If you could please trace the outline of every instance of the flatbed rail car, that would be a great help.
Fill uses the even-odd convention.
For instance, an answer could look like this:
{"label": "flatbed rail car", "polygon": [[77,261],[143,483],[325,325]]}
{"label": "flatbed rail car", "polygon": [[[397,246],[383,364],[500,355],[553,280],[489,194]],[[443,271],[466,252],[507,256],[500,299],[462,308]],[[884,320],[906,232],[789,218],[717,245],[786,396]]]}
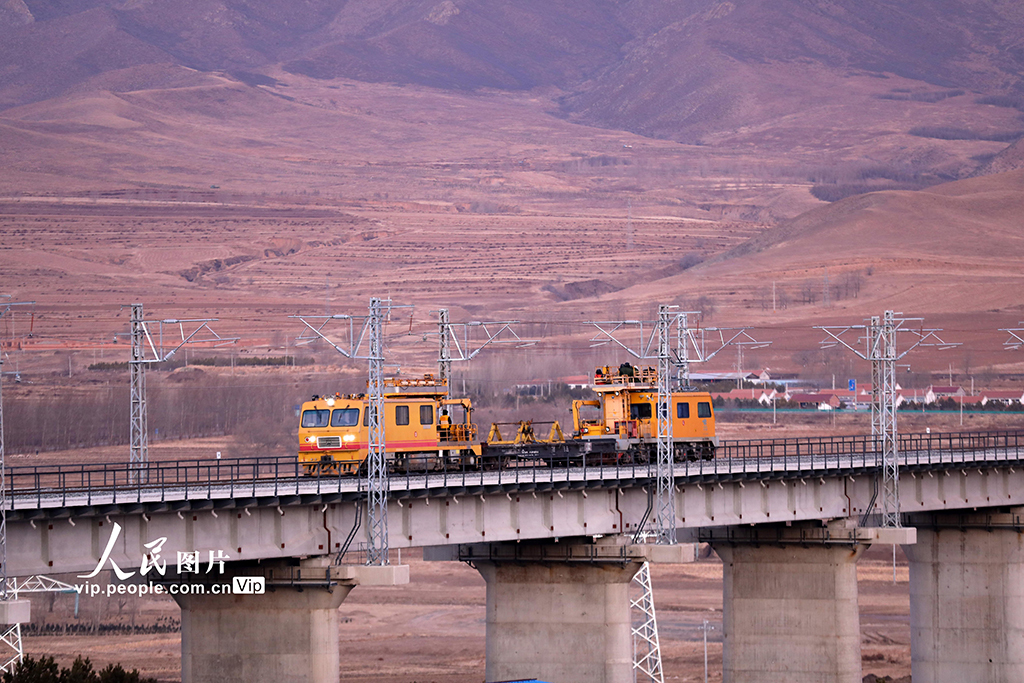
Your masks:
{"label": "flatbed rail car", "polygon": [[[477,466],[482,444],[477,443],[477,428],[472,422],[472,405],[470,399],[448,399],[447,384],[429,375],[419,379],[385,379],[384,406],[383,417],[386,437],[387,461],[390,469],[438,469],[452,467]],[[316,396],[301,405],[298,458],[305,474],[355,474],[364,469],[369,449],[369,401],[365,394]]]}
{"label": "flatbed rail car", "polygon": [[[606,464],[644,463],[657,461],[657,372],[655,368],[643,368],[624,364],[616,368],[606,366],[596,369],[591,387],[598,397],[593,400],[577,400],[572,402],[573,432],[565,439],[556,421],[547,439],[536,438],[533,422],[522,422],[515,439],[503,440],[495,425],[482,449],[484,462],[498,458],[505,463],[533,459],[553,459],[571,464],[581,462],[585,454],[590,462]],[[711,395],[706,392],[685,390],[670,394],[669,408],[672,430],[673,458],[677,461],[713,458],[718,444]]]}

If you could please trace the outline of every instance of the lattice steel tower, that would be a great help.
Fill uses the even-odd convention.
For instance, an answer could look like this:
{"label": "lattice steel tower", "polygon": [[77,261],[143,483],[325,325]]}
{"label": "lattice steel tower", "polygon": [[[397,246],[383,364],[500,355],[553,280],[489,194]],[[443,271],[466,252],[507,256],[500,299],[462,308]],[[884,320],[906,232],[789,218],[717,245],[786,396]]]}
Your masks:
{"label": "lattice steel tower", "polygon": [[449,322],[449,309],[439,309],[438,314],[439,348],[438,368],[439,374],[439,380],[451,391],[450,387],[452,366],[451,347],[451,328]]}
{"label": "lattice steel tower", "polygon": [[369,333],[368,376],[369,416],[369,449],[367,462],[368,518],[368,536],[367,565],[389,565],[388,524],[387,515],[388,481],[384,421],[383,375],[384,359],[382,321],[383,316],[381,299],[371,298],[369,308],[368,328]]}
{"label": "lattice steel tower", "polygon": [[630,602],[633,618],[631,629],[634,653],[633,675],[634,681],[649,681],[653,683],[664,683],[664,679],[656,614],[650,575],[649,563],[644,562],[634,578],[632,584],[637,597],[631,597]]}
{"label": "lattice steel tower", "polygon": [[670,370],[671,366],[670,345],[670,336],[672,317],[669,306],[661,305],[659,309],[659,317],[657,325],[658,350],[657,355],[658,364],[657,379],[657,478],[656,543],[661,544],[676,544],[676,519],[674,498],[675,488],[673,467],[674,463],[672,433],[672,421],[669,412],[671,405]]}
{"label": "lattice steel tower", "polygon": [[144,323],[143,304],[134,302],[131,306],[131,358],[129,364],[130,374],[130,469],[135,483],[145,483],[145,470],[148,465],[148,423],[146,399],[146,367],[147,363],[144,345],[146,334]]}
{"label": "lattice steel tower", "polygon": [[[881,452],[882,480],[882,527],[901,527],[900,513],[896,375],[896,363],[918,346],[934,346],[943,349],[960,345],[943,342],[938,335],[939,330],[920,327],[916,329],[902,327],[909,322],[921,322],[919,318],[897,318],[897,313],[887,309],[881,317],[871,317],[865,325],[838,327],[818,327],[831,337],[821,343],[823,347],[841,345],[862,358],[871,362],[873,403],[872,408],[872,434]],[[866,348],[864,352],[842,339],[842,335],[852,330],[863,331]],[[908,332],[917,336],[917,340],[901,353],[897,352],[896,338],[897,332]]]}
{"label": "lattice steel tower", "polygon": [[872,361],[873,365],[879,368],[872,373],[881,377],[880,404],[877,409],[878,419],[878,429],[882,442],[883,479],[882,496],[882,527],[901,527],[900,512],[898,447],[897,433],[896,380],[895,373],[896,359],[895,324],[893,311],[885,311],[880,327],[876,327]]}

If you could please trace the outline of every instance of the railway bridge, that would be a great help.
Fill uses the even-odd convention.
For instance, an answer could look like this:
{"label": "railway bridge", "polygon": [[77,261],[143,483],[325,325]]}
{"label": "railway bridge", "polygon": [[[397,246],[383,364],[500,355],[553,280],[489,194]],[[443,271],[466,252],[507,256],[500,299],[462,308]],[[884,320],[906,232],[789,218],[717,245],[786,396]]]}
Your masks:
{"label": "railway bridge", "polygon": [[[537,677],[555,682],[633,680],[628,585],[641,563],[692,561],[697,542],[709,542],[724,561],[724,681],[860,682],[861,670],[856,561],[871,543],[901,544],[910,561],[912,662],[914,683],[1024,680],[1024,431],[900,435],[898,443],[902,528],[879,528],[877,519],[882,457],[872,436],[722,442],[716,458],[674,464],[677,546],[656,546],[633,542],[651,514],[656,465],[609,466],[600,462],[520,462],[495,470],[458,469],[394,473],[388,478],[389,547],[423,547],[426,559],[470,562],[487,580],[487,681]],[[182,610],[182,681],[338,681],[339,666],[337,608],[355,585],[407,583],[409,567],[352,565],[352,549],[366,535],[367,480],[349,476],[303,476],[294,457],[151,463],[144,471],[126,464],[8,468],[8,574],[75,573],[86,583],[101,569],[114,569],[126,581],[191,592],[174,596]],[[232,583],[232,594],[214,594],[225,583]]]}

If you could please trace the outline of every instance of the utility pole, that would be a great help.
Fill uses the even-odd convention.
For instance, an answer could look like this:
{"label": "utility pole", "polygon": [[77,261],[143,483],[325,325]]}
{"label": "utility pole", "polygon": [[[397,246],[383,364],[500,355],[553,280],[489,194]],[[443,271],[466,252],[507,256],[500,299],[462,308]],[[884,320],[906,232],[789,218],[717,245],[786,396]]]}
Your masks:
{"label": "utility pole", "polygon": [[676,348],[674,362],[680,389],[690,385],[690,376],[691,364],[707,363],[726,347],[731,346],[746,347],[756,349],[766,347],[771,342],[761,342],[755,339],[747,332],[747,328],[689,328],[689,316],[700,316],[698,311],[676,313]]}
{"label": "utility pole", "polygon": [[[13,600],[18,600],[20,595],[24,593],[68,593],[73,594],[77,592],[74,586],[46,576],[38,575],[20,579],[15,577],[4,580],[2,590]],[[21,623],[6,625],[0,624],[0,670],[11,675],[17,666],[23,659]]]}
{"label": "utility pole", "polygon": [[[7,497],[2,386],[3,373],[2,368],[4,360],[3,345],[0,343],[0,600],[13,618],[8,623],[0,624],[0,642],[11,648],[14,652],[13,657],[3,653],[0,663],[0,670],[10,673],[23,656],[20,622],[28,620],[28,604],[24,605],[24,611],[20,618],[14,614],[23,610],[18,609],[18,595],[15,581],[8,576],[7,551],[7,532],[6,519],[9,502]],[[0,303],[0,318],[6,315],[10,316],[13,330],[13,317],[12,306],[33,305],[36,302],[11,302],[9,296],[4,296],[8,301]]]}
{"label": "utility pole", "polygon": [[675,485],[673,468],[674,462],[674,448],[672,436],[672,421],[669,411],[671,407],[670,370],[671,357],[669,351],[671,323],[673,322],[670,306],[660,305],[657,332],[658,343],[657,408],[657,497],[656,523],[657,543],[671,545],[676,544],[676,518],[674,500]]}
{"label": "utility pole", "polygon": [[368,382],[369,406],[369,445],[367,468],[368,486],[368,539],[367,565],[389,565],[387,506],[389,481],[387,476],[383,387],[383,349],[382,300],[371,297],[367,324],[369,329]]}
{"label": "utility pole", "polygon": [[0,351],[0,601],[8,600],[7,589],[7,571],[6,542],[7,538],[6,517],[7,506],[5,454],[4,445],[4,432],[2,386],[2,375],[3,355]]}
{"label": "utility pole", "polygon": [[677,387],[682,388],[690,386],[690,369],[689,350],[690,346],[689,339],[688,317],[691,312],[680,312],[676,320],[677,327],[676,332],[677,339],[676,354],[677,359],[676,372]]}
{"label": "utility pole", "polygon": [[[901,527],[899,487],[898,438],[896,396],[896,363],[911,351],[920,346],[948,349],[959,345],[944,342],[937,334],[942,330],[904,327],[909,324],[922,322],[921,318],[903,318],[889,309],[883,316],[869,318],[867,325],[840,327],[815,327],[829,335],[822,343],[823,349],[841,345],[863,359],[871,362],[873,383],[872,432],[877,445],[881,445],[882,467],[882,527]],[[852,330],[861,331],[867,350],[862,351],[844,340],[843,335]],[[916,336],[916,341],[901,353],[897,351],[896,336],[898,332],[908,332]]]}
{"label": "utility pole", "polygon": [[[882,381],[881,364],[872,361],[871,365],[872,389],[871,418],[872,436],[878,449],[881,450],[882,427],[880,412],[882,403],[881,394],[881,385]],[[880,350],[873,350],[873,346],[877,344],[880,338],[881,320],[880,316],[872,316],[869,320],[866,340],[867,344],[867,357],[872,358],[880,353]]]}
{"label": "utility pole", "polygon": [[[146,484],[148,463],[148,422],[146,398],[146,366],[167,361],[181,348],[188,344],[207,343],[219,346],[236,343],[240,337],[224,338],[215,333],[207,324],[217,319],[168,319],[156,321],[145,321],[142,303],[133,303],[131,307],[130,329],[131,347],[131,357],[129,361],[130,377],[130,483],[135,484]],[[167,351],[164,345],[164,326],[170,329],[177,328],[180,338],[170,342],[176,344]],[[198,325],[191,333],[186,334],[185,325]],[[200,333],[208,336],[199,337]]]}
{"label": "utility pole", "polygon": [[897,356],[896,343],[896,325],[893,311],[889,310],[884,312],[880,328],[876,329],[876,339],[871,360],[873,364],[880,366],[881,383],[878,430],[881,435],[883,447],[882,527],[901,527],[900,514],[897,417],[895,368]]}
{"label": "utility pole", "polygon": [[438,373],[439,379],[447,387],[451,379],[452,362],[451,355],[451,329],[449,323],[449,310],[446,308],[438,310],[439,357],[438,355]]}
{"label": "utility pole", "polygon": [[130,456],[129,467],[133,480],[143,476],[142,470],[148,465],[148,424],[146,400],[146,386],[145,339],[146,333],[144,325],[143,303],[131,304],[131,358],[129,363],[130,375]]}
{"label": "utility pole", "polygon": [[708,679],[708,653],[707,642],[708,632],[715,630],[715,627],[710,625],[708,620],[704,619],[701,629],[703,632],[704,660],[704,683],[707,683]]}
{"label": "utility pole", "polygon": [[627,217],[627,232],[626,247],[627,251],[633,251],[634,246],[632,212],[632,203],[630,198],[627,201],[628,212]]}
{"label": "utility pole", "polygon": [[[450,383],[453,361],[470,361],[486,346],[493,344],[513,344],[517,349],[536,345],[536,340],[522,339],[512,326],[519,324],[519,321],[451,323],[449,317],[449,308],[438,309],[438,334],[439,338],[438,371],[439,378],[445,381],[446,386]],[[470,329],[482,331],[483,340],[474,344],[470,334]]]}

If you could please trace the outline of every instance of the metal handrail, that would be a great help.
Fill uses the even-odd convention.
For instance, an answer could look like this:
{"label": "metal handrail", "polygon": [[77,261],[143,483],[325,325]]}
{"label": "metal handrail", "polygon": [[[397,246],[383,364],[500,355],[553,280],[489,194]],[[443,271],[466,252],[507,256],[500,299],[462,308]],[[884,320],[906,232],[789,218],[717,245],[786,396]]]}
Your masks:
{"label": "metal handrail", "polygon": [[[306,493],[366,493],[366,479],[337,473],[304,475],[296,456],[272,456],[148,463],[143,477],[126,462],[64,465],[20,465],[6,468],[9,505],[24,508],[32,500],[36,507],[79,504],[105,504],[153,502],[245,496],[276,496]],[[504,487],[512,486],[551,487],[572,482],[643,482],[656,476],[656,463],[614,462],[606,455],[559,455],[551,458],[503,462],[484,459],[480,467],[469,466],[465,457],[454,463],[414,462],[390,474],[388,482],[392,495],[435,488]],[[881,449],[877,438],[869,435],[722,441],[714,459],[678,462],[675,466],[676,478],[822,473],[832,470],[868,470],[881,467]],[[900,434],[897,442],[901,465],[937,465],[1020,461],[1024,431],[995,430],[988,431]]]}

